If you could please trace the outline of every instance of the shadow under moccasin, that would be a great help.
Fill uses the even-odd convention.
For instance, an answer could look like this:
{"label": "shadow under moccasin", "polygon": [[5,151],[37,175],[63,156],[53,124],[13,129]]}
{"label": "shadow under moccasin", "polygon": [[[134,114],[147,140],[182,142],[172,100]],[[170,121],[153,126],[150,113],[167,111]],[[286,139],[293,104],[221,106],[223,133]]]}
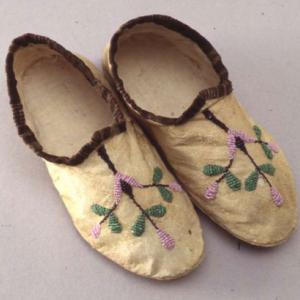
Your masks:
{"label": "shadow under moccasin", "polygon": [[45,162],[51,178],[67,209],[78,232],[92,247],[105,256],[126,269],[139,275],[161,280],[173,279],[183,276],[198,266],[203,257],[204,242],[198,217],[186,194],[168,171],[153,146],[148,142],[140,128],[121,112],[113,94],[99,73],[87,60],[79,58],[49,38],[27,33],[13,41],[8,54],[6,67],[9,93],[15,121],[20,135],[23,139]]}
{"label": "shadow under moccasin", "polygon": [[134,19],[124,24],[113,36],[105,54],[105,67],[112,83],[129,111],[143,127],[159,150],[161,155],[171,167],[197,206],[219,225],[238,238],[252,244],[260,246],[275,246],[285,241],[296,227],[297,215],[295,183],[289,166],[282,150],[275,145],[270,134],[252,120],[233,95],[231,83],[228,78],[228,73],[218,53],[206,39],[190,27],[168,16],[152,15]]}

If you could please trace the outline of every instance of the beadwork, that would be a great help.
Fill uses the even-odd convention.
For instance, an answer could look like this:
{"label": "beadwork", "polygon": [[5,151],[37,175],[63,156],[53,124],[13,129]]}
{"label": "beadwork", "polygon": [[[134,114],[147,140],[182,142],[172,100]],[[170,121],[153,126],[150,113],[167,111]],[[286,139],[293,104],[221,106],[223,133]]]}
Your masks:
{"label": "beadwork", "polygon": [[222,129],[227,133],[227,137],[228,157],[229,161],[226,167],[213,164],[204,165],[203,172],[206,176],[215,176],[220,175],[220,177],[210,185],[206,189],[204,193],[205,199],[212,200],[216,198],[218,191],[220,182],[225,180],[229,188],[233,191],[239,191],[242,186],[241,180],[234,175],[230,170],[235,159],[236,153],[239,148],[249,159],[253,165],[254,168],[245,180],[245,190],[250,192],[256,190],[258,181],[261,176],[268,185],[269,185],[272,199],[276,206],[281,206],[283,202],[283,198],[275,187],[274,188],[266,175],[274,176],[275,172],[275,168],[272,164],[268,163],[260,165],[257,165],[254,159],[247,150],[246,144],[251,143],[256,143],[260,144],[264,153],[269,160],[273,159],[275,153],[279,151],[277,146],[272,143],[268,143],[262,140],[262,131],[257,125],[253,126],[253,130],[256,137],[252,137],[241,131],[229,128],[222,122],[210,111],[207,109],[202,112],[206,118]]}
{"label": "beadwork", "polygon": [[99,156],[106,162],[109,168],[114,174],[114,189],[113,193],[114,197],[114,205],[110,208],[103,207],[99,204],[93,204],[91,207],[92,212],[104,218],[91,229],[91,235],[95,238],[99,237],[101,233],[101,227],[108,219],[108,225],[112,233],[122,233],[123,227],[115,213],[115,211],[119,205],[124,192],[130,198],[140,211],[140,213],[137,217],[135,222],[131,227],[131,231],[134,236],[138,237],[142,236],[145,231],[146,225],[146,219],[154,227],[163,247],[169,250],[173,249],[175,246],[175,241],[170,235],[158,227],[152,218],[162,218],[167,212],[166,207],[161,204],[154,205],[146,209],[143,208],[136,200],[133,193],[133,188],[150,188],[154,187],[157,188],[164,201],[168,202],[172,202],[173,198],[172,192],[182,192],[181,186],[176,182],[172,182],[169,184],[165,184],[161,183],[163,176],[162,170],[158,167],[154,168],[153,172],[152,183],[145,185],[140,184],[135,178],[118,172],[109,157],[104,146],[101,146],[98,151]]}

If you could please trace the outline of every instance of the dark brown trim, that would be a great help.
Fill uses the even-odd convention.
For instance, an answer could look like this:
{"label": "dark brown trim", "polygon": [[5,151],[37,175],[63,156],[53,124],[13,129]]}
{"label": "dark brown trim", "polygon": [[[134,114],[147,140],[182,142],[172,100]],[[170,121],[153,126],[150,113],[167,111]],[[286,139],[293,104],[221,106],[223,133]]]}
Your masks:
{"label": "dark brown trim", "polygon": [[[117,134],[126,130],[126,126],[124,117],[115,99],[110,91],[99,82],[99,80],[95,78],[92,72],[84,62],[79,58],[54,41],[46,37],[33,34],[25,34],[12,41],[6,60],[6,69],[8,90],[10,98],[10,103],[12,108],[14,120],[18,130],[19,135],[23,138],[24,142],[32,148],[36,154],[49,161],[54,163],[58,163],[70,165],[76,165],[84,161],[92,151],[96,149],[102,141]],[[82,73],[91,85],[98,87],[99,97],[104,99],[108,104],[109,102],[113,114],[114,124],[110,126],[97,131],[93,134],[90,141],[86,144],[74,155],[70,157],[61,156],[57,156],[44,152],[42,146],[37,139],[33,132],[26,123],[23,107],[17,88],[17,81],[15,77],[13,63],[14,65],[14,56],[17,50],[30,44],[42,44],[47,46],[60,54],[77,69]]]}
{"label": "dark brown trim", "polygon": [[[185,24],[171,17],[162,15],[149,15],[133,19],[124,24],[112,37],[109,52],[109,62],[112,68],[111,71],[116,90],[129,109],[133,109],[143,118],[167,125],[176,125],[184,123],[194,116],[204,105],[207,100],[225,96],[232,92],[232,86],[230,81],[228,78],[228,72],[226,68],[223,64],[220,56],[211,44],[202,36],[196,31]],[[196,43],[199,47],[206,55],[220,79],[218,86],[210,88],[200,91],[198,95],[194,100],[188,109],[183,112],[182,115],[176,118],[172,118],[161,116],[145,110],[138,106],[126,91],[122,80],[118,74],[118,67],[115,58],[118,48],[118,40],[124,32],[129,30],[136,25],[143,23],[154,23],[165,27],[166,28],[177,32]]]}

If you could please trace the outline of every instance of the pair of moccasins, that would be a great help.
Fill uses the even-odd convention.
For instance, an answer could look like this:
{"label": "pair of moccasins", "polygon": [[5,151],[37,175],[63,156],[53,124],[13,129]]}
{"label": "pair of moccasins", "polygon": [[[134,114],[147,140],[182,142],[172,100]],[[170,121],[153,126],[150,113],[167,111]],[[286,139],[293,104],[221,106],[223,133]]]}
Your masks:
{"label": "pair of moccasins", "polygon": [[203,258],[204,246],[201,227],[193,203],[219,225],[238,238],[250,244],[267,247],[278,245],[287,239],[296,226],[297,215],[295,185],[288,163],[281,149],[273,143],[273,137],[250,118],[234,96],[227,71],[215,49],[204,37],[186,25],[168,16],[152,15],[134,19],[124,24],[113,36],[105,52],[104,66],[107,82],[90,62],[73,54],[49,38],[27,33],[13,41],[7,57],[7,77],[11,104],[19,135],[45,162],[51,177],[79,233],[96,250],[124,268],[139,275],[163,280],[181,277],[197,267]]}

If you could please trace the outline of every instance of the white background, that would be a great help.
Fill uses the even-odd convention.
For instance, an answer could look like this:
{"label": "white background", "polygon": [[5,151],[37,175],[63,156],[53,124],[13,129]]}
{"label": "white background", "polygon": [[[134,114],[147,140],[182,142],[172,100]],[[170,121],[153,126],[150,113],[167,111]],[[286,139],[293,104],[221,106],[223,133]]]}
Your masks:
{"label": "white background", "polygon": [[91,249],[79,236],[72,225],[67,213],[53,186],[43,163],[17,136],[8,101],[4,68],[5,58],[10,41],[15,37],[26,32],[32,32],[48,36],[62,44],[68,49],[87,57],[99,67],[103,48],[119,25],[131,18],[146,14],[158,13],[171,15],[192,26],[209,39],[221,54],[228,69],[237,95],[250,114],[273,134],[287,154],[297,181],[298,189],[300,172],[299,162],[300,96],[300,4],[299,0],[252,1],[186,1],[113,1],[29,0],[25,1],[9,0],[0,0],[0,181],[0,300],[53,299],[133,299],[153,300],[160,299],[228,299],[233,300],[264,299],[300,299],[300,235],[297,231],[285,245],[272,249],[261,249],[241,244],[240,249],[237,241],[211,222],[204,216],[200,214],[206,242],[206,259],[199,268],[187,277],[171,282],[158,282],[138,277],[122,269]]}

